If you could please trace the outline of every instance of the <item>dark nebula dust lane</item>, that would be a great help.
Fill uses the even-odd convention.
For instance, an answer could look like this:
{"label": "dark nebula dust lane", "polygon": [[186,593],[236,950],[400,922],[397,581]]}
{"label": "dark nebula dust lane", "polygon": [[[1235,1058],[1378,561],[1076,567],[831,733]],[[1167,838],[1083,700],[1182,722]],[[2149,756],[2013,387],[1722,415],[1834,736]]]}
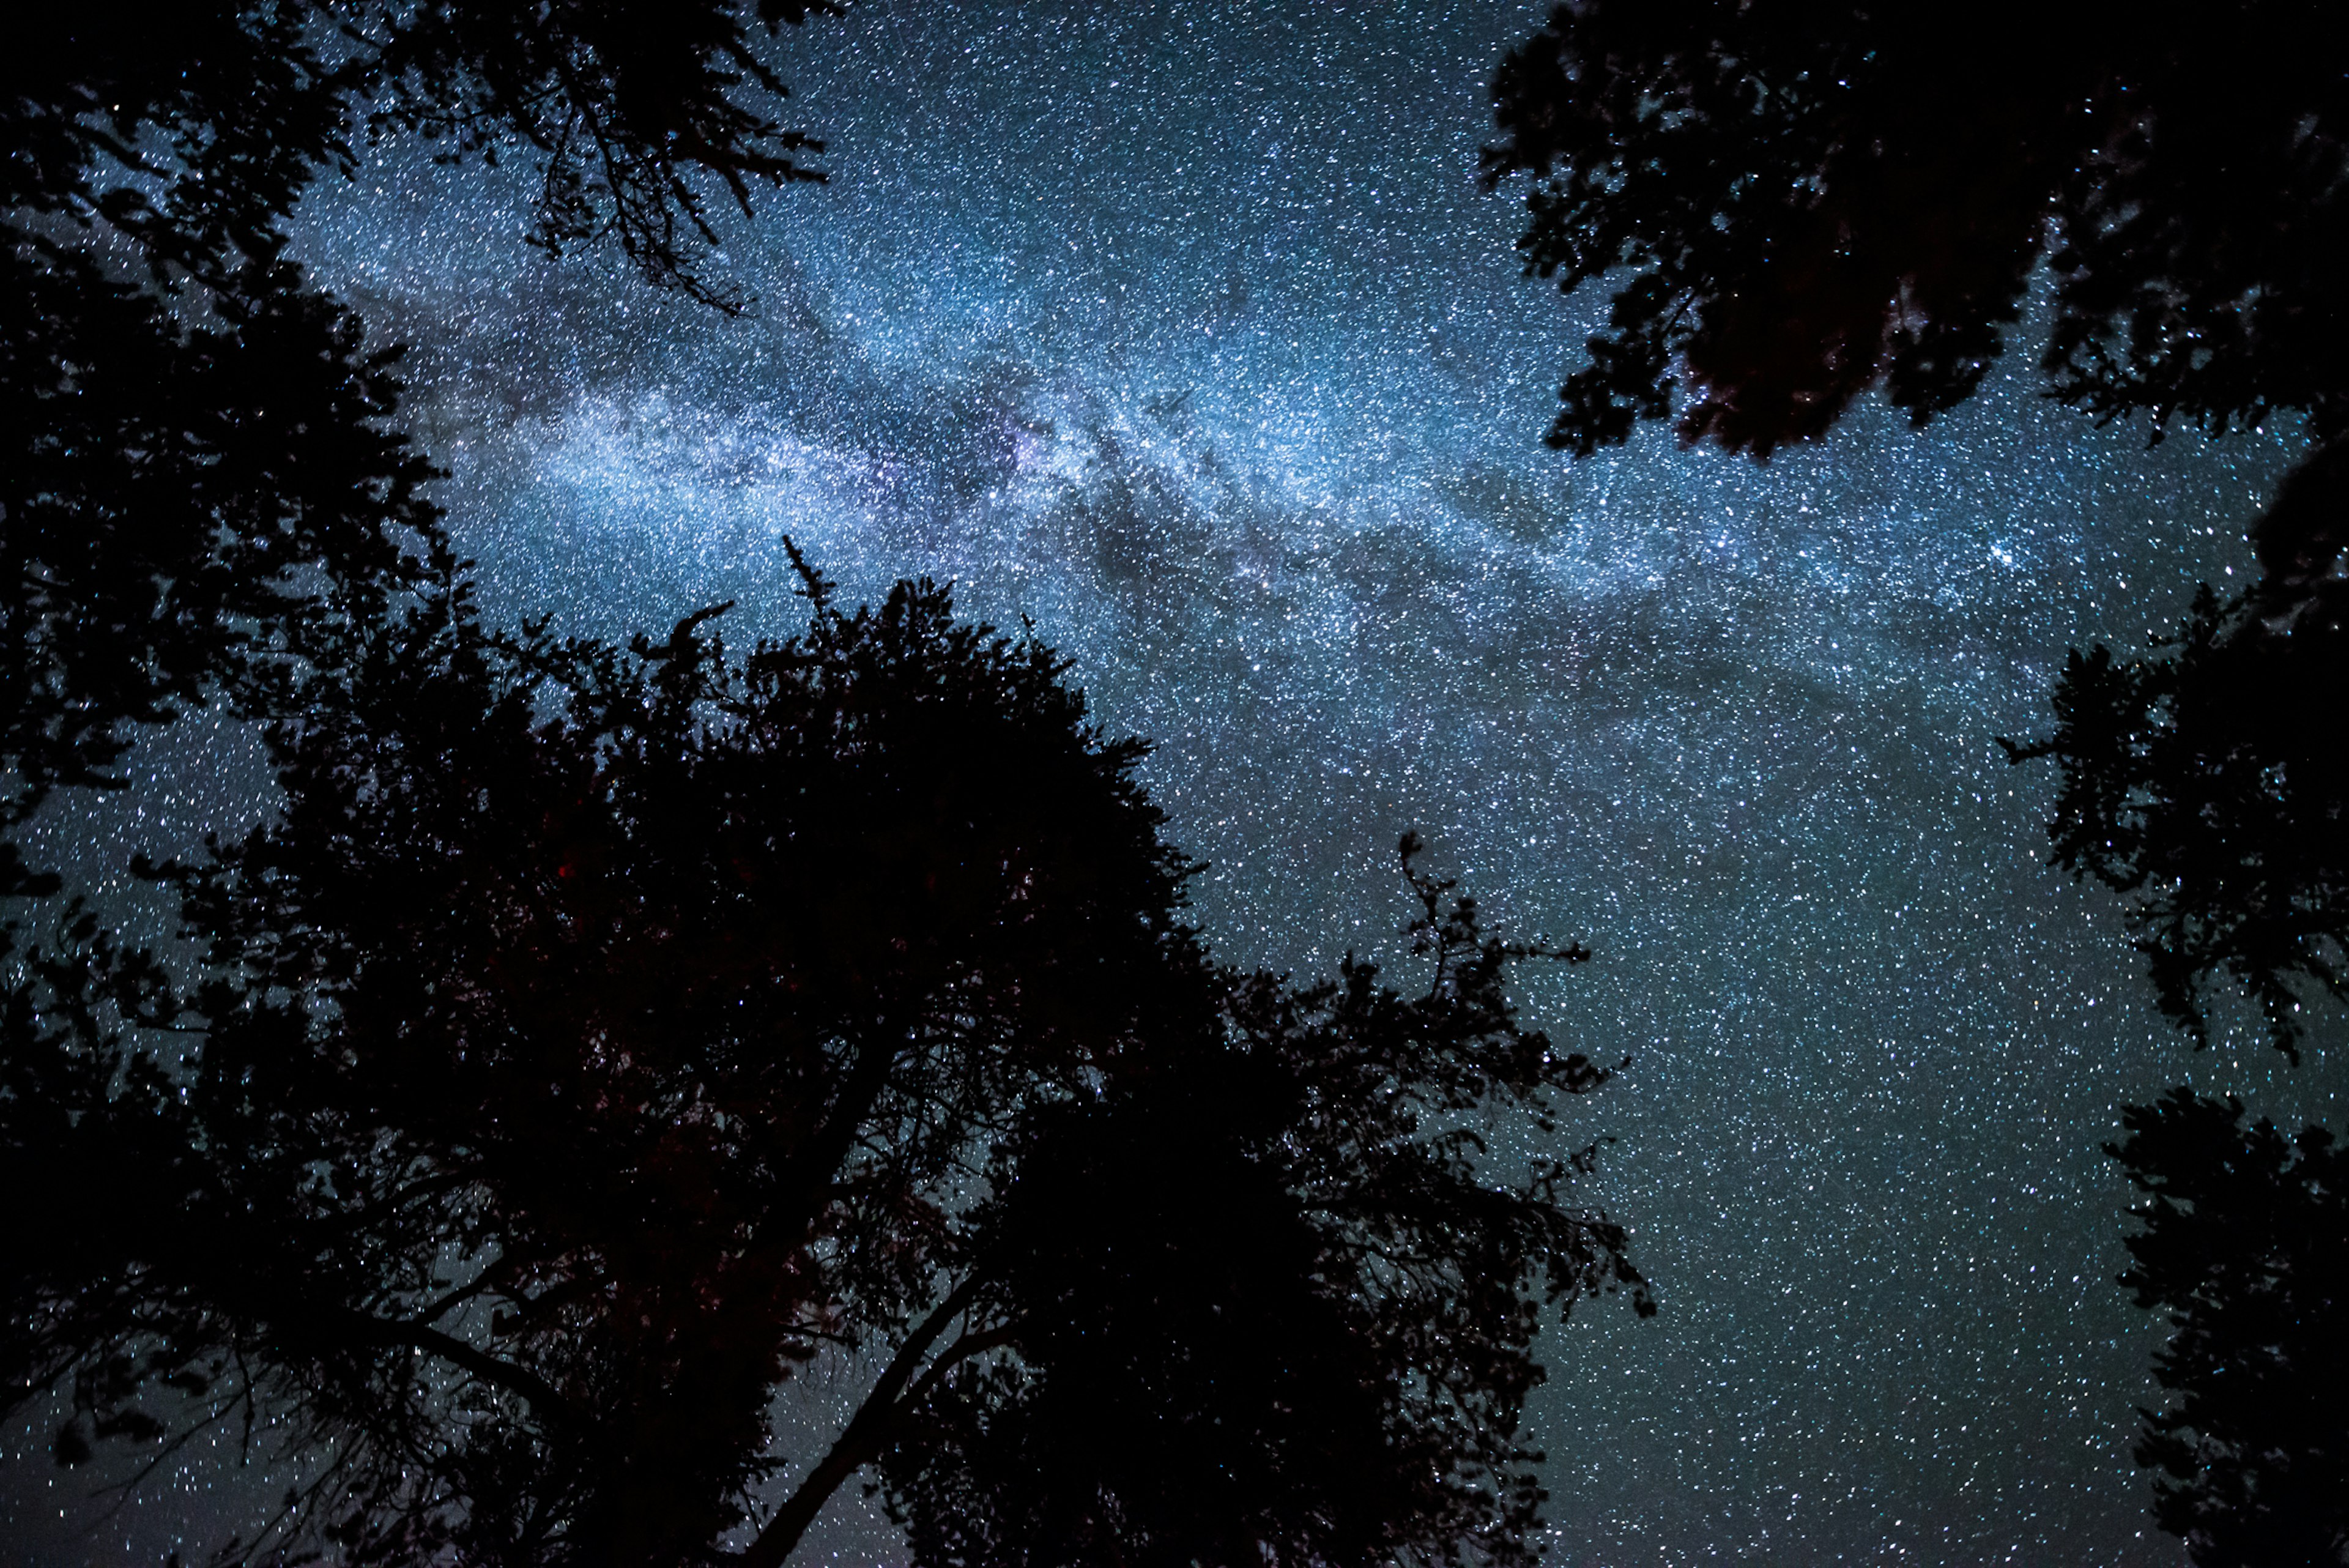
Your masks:
{"label": "dark nebula dust lane", "polygon": [[[609,255],[552,263],[526,249],[513,189],[397,151],[304,209],[303,254],[385,333],[410,339],[417,423],[492,607],[602,631],[652,628],[730,598],[738,639],[792,623],[788,535],[856,597],[909,574],[952,580],[967,611],[1037,631],[1069,655],[1105,727],[1155,741],[1146,774],[1180,843],[1203,860],[1197,917],[1226,958],[1306,970],[1386,945],[1404,913],[1392,846],[1415,825],[1512,930],[1584,939],[1597,961],[1532,987],[1530,1012],[1581,1048],[1633,1061],[1566,1134],[1613,1137],[1590,1196],[1630,1220],[1663,1309],[1649,1323],[1600,1303],[1553,1336],[1529,1441],[1548,1452],[1554,1563],[2145,1564],[2183,1561],[2149,1523],[2128,1449],[2157,1328],[2116,1287],[2126,1189],[2099,1151],[2125,1102],[2188,1078],[2326,1108],[2327,1062],[2271,1090],[2265,1044],[2246,1026],[2199,1058],[2157,1016],[2110,900],[2039,867],[2050,777],[2007,765],[1993,737],[2033,733],[2066,646],[2101,638],[2133,646],[2246,556],[2240,534],[2302,443],[2292,431],[2146,445],[2143,427],[2100,430],[2035,398],[2025,342],[1987,396],[1920,436],[1879,407],[1764,467],[1648,434],[1579,465],[1539,442],[1595,305],[1519,279],[1516,196],[1475,186],[1490,67],[1540,6],[1292,4],[1207,6],[866,5],[781,40],[790,121],[828,140],[829,186],[781,192],[725,233],[727,263],[758,301],[740,321],[649,291]],[[97,1555],[169,1540],[215,1484],[195,1452],[169,1483],[83,1540]],[[828,1525],[841,1562],[889,1561],[891,1537],[849,1497]],[[78,1478],[43,1479],[16,1518],[82,1511]],[[95,865],[140,830],[119,813],[78,821]]]}

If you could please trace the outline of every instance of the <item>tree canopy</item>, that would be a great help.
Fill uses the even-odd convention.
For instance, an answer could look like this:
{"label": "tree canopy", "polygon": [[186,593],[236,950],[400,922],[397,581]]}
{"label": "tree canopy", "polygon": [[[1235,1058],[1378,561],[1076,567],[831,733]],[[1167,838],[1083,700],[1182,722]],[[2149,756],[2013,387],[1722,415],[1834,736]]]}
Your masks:
{"label": "tree canopy", "polygon": [[688,0],[682,4],[432,0],[404,5],[365,0],[217,1],[159,10],[130,27],[110,14],[49,6],[17,27],[0,84],[0,141],[9,151],[0,198],[15,233],[45,218],[104,228],[131,242],[157,269],[210,276],[243,260],[269,262],[283,250],[285,219],[318,173],[351,171],[361,137],[420,133],[450,159],[531,156],[540,177],[534,239],[553,250],[608,234],[657,282],[731,304],[699,267],[711,183],[747,213],[752,189],[823,177],[799,160],[823,144],[769,118],[764,107],[786,91],[757,53],[753,24],[771,31],[841,9],[834,0]]}
{"label": "tree canopy", "polygon": [[2122,1279],[2144,1307],[2168,1310],[2175,1334],[2156,1362],[2170,1404],[2148,1416],[2138,1460],[2158,1469],[2156,1520],[2187,1542],[2200,1568],[2338,1563],[2349,1545],[2349,1344],[2339,1332],[2349,1296],[2349,1163],[2329,1132],[2311,1127],[2289,1140],[2267,1119],[2245,1127],[2241,1103],[2202,1096],[2182,1088],[2124,1116],[2128,1137],[2109,1149],[2148,1200],[2138,1210],[2145,1227],[2127,1242],[2134,1264]]}
{"label": "tree canopy", "polygon": [[[634,649],[482,633],[445,557],[440,585],[336,667],[336,698],[272,729],[286,805],[252,836],[167,868],[207,960],[192,988],[85,929],[38,952],[15,997],[0,1132],[6,1180],[56,1196],[7,1212],[6,1376],[18,1396],[68,1380],[76,1410],[59,1453],[274,1414],[312,1478],[264,1551],[306,1535],[353,1562],[708,1562],[745,1531],[750,1564],[781,1563],[833,1490],[874,1462],[923,1561],[1092,1562],[1106,1541],[1153,1563],[1530,1562],[1539,1485],[1516,1435],[1543,1303],[1640,1283],[1618,1226],[1569,1202],[1576,1161],[1503,1162],[1484,1141],[1498,1127],[1553,1127],[1552,1108],[1608,1074],[1516,1023],[1502,980],[1525,950],[1484,936],[1473,903],[1413,872],[1427,989],[1407,999],[1361,962],[1317,987],[1216,969],[1178,917],[1185,867],[1131,774],[1139,748],[1102,739],[1043,648],[954,621],[940,590],[902,584],[881,609],[843,613],[812,572],[807,633],[731,655],[704,613]],[[772,1398],[795,1368],[828,1348],[885,1365],[834,1447],[777,1503]]]}
{"label": "tree canopy", "polygon": [[1585,455],[1678,410],[1680,434],[1756,455],[1826,432],[1861,393],[1878,386],[1920,426],[1971,397],[2019,321],[2036,269],[2053,274],[2052,326],[2041,358],[2049,394],[2107,420],[2144,411],[2157,438],[2175,420],[2217,433],[2286,412],[2303,415],[2319,445],[2254,530],[2263,582],[2223,606],[2211,595],[2166,652],[2118,664],[2106,649],[2075,656],[2055,693],[2056,732],[2012,754],[2060,759],[2065,784],[2052,833],[2057,863],[2127,895],[2164,1010],[2199,1036],[2207,981],[2230,974],[2261,1003],[2287,1050],[2296,1036],[2294,978],[2339,992],[2344,766],[2317,695],[2336,688],[2343,654],[2337,576],[2348,541],[2348,315],[2333,277],[2349,238],[2349,52],[2325,7],[2293,0],[2144,11],[2080,2],[1951,11],[1786,0],[1578,0],[1506,58],[1492,88],[1503,138],[1485,153],[1487,181],[1529,177],[1526,268],[1568,290],[1614,282],[1609,326],[1566,386],[1550,441]]}
{"label": "tree canopy", "polygon": [[2059,723],[2048,738],[2009,750],[2018,761],[2054,756],[2064,777],[2051,833],[2055,865],[2103,882],[2127,896],[2164,1011],[2202,1039],[2208,982],[2229,976],[2263,1009],[2278,1046],[2296,1055],[2305,989],[2339,999],[2344,993],[2343,955],[2349,940],[2349,750],[2328,698],[2349,679],[2349,582],[2337,570],[2349,534],[2349,446],[2334,445],[2293,472],[2251,532],[2263,568],[2252,587],[2221,604],[2206,586],[2185,627],[2147,655],[2121,660],[2104,646],[2072,654],[2053,699]]}
{"label": "tree canopy", "polygon": [[[440,535],[423,486],[431,471],[398,431],[397,350],[367,347],[361,324],[285,259],[285,221],[319,174],[350,171],[364,137],[422,136],[448,158],[531,156],[541,174],[534,238],[551,251],[609,234],[651,279],[730,309],[740,303],[705,266],[710,188],[747,208],[754,187],[820,177],[799,160],[819,144],[772,121],[761,109],[783,91],[754,51],[750,15],[726,0],[681,5],[344,4],[193,4],[142,13],[134,26],[108,11],[47,5],[20,20],[0,70],[0,393],[10,444],[0,505],[0,833],[23,821],[57,784],[109,785],[133,730],[214,700],[258,715],[285,709],[293,683],[350,629],[419,580]],[[771,29],[832,7],[765,1],[756,16]],[[6,886],[36,886],[8,849]]]}
{"label": "tree canopy", "polygon": [[359,323],[328,297],[303,289],[286,263],[243,266],[211,293],[206,324],[183,326],[167,300],[108,275],[95,261],[37,235],[0,247],[0,404],[16,447],[0,478],[0,539],[7,574],[0,608],[0,763],[13,777],[0,805],[0,830],[20,822],[57,785],[113,785],[136,723],[156,724],[221,696],[262,711],[355,620],[378,614],[420,571],[440,533],[439,514],[423,494],[429,467],[387,422],[397,408],[396,354],[366,348]]}
{"label": "tree canopy", "polygon": [[1961,8],[1870,6],[1847,0],[1577,0],[1505,59],[1492,87],[1502,139],[1485,153],[1485,179],[1530,178],[1525,265],[1568,291],[1616,279],[1607,328],[1589,340],[1590,363],[1567,379],[1551,442],[1587,454],[1678,410],[1681,435],[1760,455],[1828,430],[1859,394],[1877,385],[1920,426],[1973,395],[2020,317],[2029,282],[2043,260],[2055,279],[2053,327],[2040,359],[2052,394],[2106,420],[2138,412],[2217,430],[2304,410],[2322,437],[2344,428],[2349,326],[2334,279],[2349,233],[2349,82],[2336,16],[2314,0],[2233,0],[2222,5],[2121,6],[2091,0]]}

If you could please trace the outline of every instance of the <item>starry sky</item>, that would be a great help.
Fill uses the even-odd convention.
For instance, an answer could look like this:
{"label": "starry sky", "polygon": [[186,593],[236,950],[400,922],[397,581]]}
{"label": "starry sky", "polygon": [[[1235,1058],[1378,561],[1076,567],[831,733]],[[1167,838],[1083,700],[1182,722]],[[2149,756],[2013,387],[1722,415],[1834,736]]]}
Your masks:
{"label": "starry sky", "polygon": [[[1580,464],[1542,447],[1557,381],[1602,303],[1521,280],[1512,251],[1519,194],[1475,186],[1490,69],[1540,11],[1514,4],[859,5],[780,41],[792,123],[828,140],[829,186],[786,191],[726,228],[724,265],[757,302],[737,321],[649,289],[611,254],[552,262],[523,246],[522,173],[444,170],[399,147],[304,207],[301,254],[387,336],[409,340],[414,422],[492,611],[623,633],[730,597],[737,639],[793,622],[786,534],[857,597],[905,575],[951,579],[969,614],[1036,629],[1069,656],[1105,728],[1155,741],[1144,774],[1201,876],[1195,914],[1222,957],[1306,971],[1389,945],[1406,912],[1392,846],[1413,826],[1510,930],[1585,940],[1596,961],[1526,986],[1528,1012],[1578,1047],[1632,1065],[1572,1116],[1568,1136],[1616,1137],[1589,1195],[1629,1221],[1661,1315],[1595,1303],[1550,1337],[1530,1436],[1549,1452],[1551,1563],[2177,1564],[2127,1452],[2158,1329],[2115,1286],[2127,1192],[2098,1151],[2124,1104],[2178,1081],[2240,1089],[2276,1114],[2330,1114],[2337,1049],[2289,1074],[2237,1013],[2199,1057],[2157,1017],[2112,899],[2038,865],[2052,777],[2007,766],[1992,738],[2035,732],[2065,648],[2099,638],[2133,647],[2183,610],[2196,580],[2249,570],[2240,532],[2303,443],[2294,431],[2147,445],[2144,427],[2102,430],[2035,397],[2026,348],[1971,406],[1920,434],[1871,403],[1822,443],[1755,463],[1644,435]],[[137,801],[60,811],[42,827],[120,859],[122,844],[248,818],[230,732],[183,726]],[[37,1561],[117,1561],[171,1534],[215,1482],[198,1462],[73,1545],[51,1516],[85,1517],[74,1479],[12,1481],[10,1516],[51,1542]],[[894,1542],[852,1495],[818,1543],[843,1564],[892,1561]]]}

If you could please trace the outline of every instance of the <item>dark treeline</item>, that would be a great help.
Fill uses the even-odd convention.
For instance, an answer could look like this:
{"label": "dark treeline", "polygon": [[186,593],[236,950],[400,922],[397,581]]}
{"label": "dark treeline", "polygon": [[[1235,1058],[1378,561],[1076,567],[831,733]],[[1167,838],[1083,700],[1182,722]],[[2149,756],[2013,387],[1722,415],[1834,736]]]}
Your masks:
{"label": "dark treeline", "polygon": [[[1485,155],[1488,181],[1526,180],[1526,269],[1567,289],[1611,286],[1609,322],[1564,385],[1551,443],[1586,456],[1651,419],[1755,458],[1827,432],[1858,396],[1878,388],[1919,427],[1971,397],[2013,332],[2036,276],[2053,280],[2052,330],[2037,354],[2046,393],[2104,421],[2143,416],[2155,441],[2177,422],[2216,434],[2285,417],[2303,421],[2313,447],[2251,530],[2261,572],[2239,596],[2204,595],[2178,633],[2138,658],[2076,651],[2054,693],[2054,732],[2011,753],[2061,766],[2053,861],[2125,897],[2161,1007],[2199,1044],[2210,983],[2232,981],[2265,1012],[2276,1045],[2296,1061],[2308,1002],[2343,995],[2349,906],[2349,742],[2333,709],[2349,670],[2344,590],[2349,566],[2349,317],[2341,283],[2349,234],[2349,32],[2315,0],[2126,6],[2089,2],[1888,9],[1842,1],[1578,0],[1506,57],[1493,88],[1501,138]],[[2117,1158],[2148,1199],[2127,1283],[2178,1331],[2158,1370],[2173,1401],[2148,1419],[2137,1457],[2158,1470],[2157,1516],[2205,1566],[2349,1562],[2349,1300],[2341,1292],[2349,1204],[2328,1133],[2242,1126],[2241,1106],[2177,1091],[2156,1106],[2129,1108]]]}
{"label": "dark treeline", "polygon": [[[1356,961],[1318,984],[1219,967],[1185,920],[1185,862],[1133,774],[1141,746],[1102,736],[1049,649],[955,619],[946,593],[919,582],[852,612],[804,562],[805,631],[742,651],[721,641],[722,606],[625,645],[484,623],[401,422],[397,357],[285,257],[285,221],[372,137],[423,138],[448,157],[530,161],[540,244],[617,244],[654,285],[740,309],[709,264],[709,206],[807,178],[814,142],[783,126],[758,35],[831,5],[315,2],[112,14],[49,6],[20,20],[0,68],[5,178],[0,724],[9,916],[0,1008],[0,1405],[58,1413],[57,1462],[160,1461],[210,1432],[296,1480],[278,1517],[217,1548],[222,1562],[533,1564],[782,1563],[843,1485],[871,1476],[924,1563],[1534,1563],[1540,1459],[1517,1437],[1539,1330],[1583,1296],[1622,1290],[1651,1310],[1620,1227],[1573,1199],[1588,1159],[1490,1156],[1496,1132],[1558,1138],[1557,1111],[1609,1074],[1518,1022],[1505,985],[1515,964],[1584,952],[1499,941],[1403,841],[1412,987]],[[257,830],[137,872],[178,899],[181,943],[159,955],[66,886],[91,867],[27,863],[20,830],[58,790],[127,788],[140,736],[200,709],[241,715],[265,737],[277,808]],[[839,1431],[776,1431],[777,1390],[819,1355],[866,1379]]]}

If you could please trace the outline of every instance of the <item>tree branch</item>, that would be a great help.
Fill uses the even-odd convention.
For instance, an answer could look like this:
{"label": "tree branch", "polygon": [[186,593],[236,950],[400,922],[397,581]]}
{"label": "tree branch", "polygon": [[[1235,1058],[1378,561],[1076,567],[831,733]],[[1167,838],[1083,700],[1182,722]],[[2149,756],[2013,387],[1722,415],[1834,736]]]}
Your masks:
{"label": "tree branch", "polygon": [[[781,1568],[827,1500],[856,1470],[879,1454],[890,1433],[910,1405],[899,1400],[929,1350],[947,1328],[968,1308],[984,1274],[975,1271],[907,1337],[833,1446],[740,1556],[741,1568]],[[926,1396],[938,1370],[972,1354],[965,1337],[925,1376],[916,1392]]]}
{"label": "tree branch", "polygon": [[379,1318],[367,1314],[352,1314],[357,1326],[378,1343],[408,1345],[446,1360],[487,1383],[523,1397],[543,1415],[568,1425],[580,1424],[579,1414],[564,1396],[537,1374],[492,1355],[452,1335],[421,1323]]}
{"label": "tree branch", "polygon": [[765,1237],[788,1249],[802,1245],[833,1194],[836,1174],[851,1151],[865,1116],[885,1090],[897,1054],[896,1032],[885,1023],[863,1044],[831,1112],[804,1151],[789,1158],[790,1182],[798,1191],[779,1201],[761,1229]]}

